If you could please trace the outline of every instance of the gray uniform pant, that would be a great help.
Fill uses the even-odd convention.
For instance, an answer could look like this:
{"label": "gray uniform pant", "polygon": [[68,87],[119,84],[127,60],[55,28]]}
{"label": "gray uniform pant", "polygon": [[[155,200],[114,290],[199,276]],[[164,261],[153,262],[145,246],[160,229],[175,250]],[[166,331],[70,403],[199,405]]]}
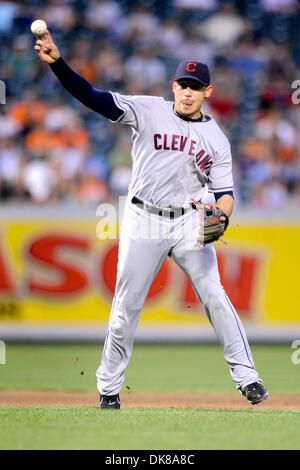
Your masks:
{"label": "gray uniform pant", "polygon": [[126,368],[131,357],[135,333],[143,306],[149,289],[164,260],[169,255],[188,276],[196,294],[203,304],[207,315],[219,340],[223,346],[225,360],[229,363],[231,376],[238,389],[256,381],[261,382],[255,367],[244,329],[235,310],[221,285],[214,244],[207,245],[201,250],[195,246],[198,227],[198,213],[192,209],[182,216],[174,219],[170,219],[151,214],[127,200],[121,231],[116,287],[100,366],[96,373],[98,391],[104,395],[113,395],[119,393],[124,382]]}

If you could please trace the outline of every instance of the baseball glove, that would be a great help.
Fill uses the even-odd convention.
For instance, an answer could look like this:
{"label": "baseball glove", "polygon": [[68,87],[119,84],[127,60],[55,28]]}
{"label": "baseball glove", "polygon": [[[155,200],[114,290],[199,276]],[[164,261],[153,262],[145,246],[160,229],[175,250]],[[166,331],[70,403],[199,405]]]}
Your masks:
{"label": "baseball glove", "polygon": [[207,244],[215,241],[219,239],[224,233],[229,223],[229,219],[223,210],[211,204],[205,204],[192,200],[191,203],[194,208],[198,211],[199,217],[199,230],[196,245],[201,248]]}

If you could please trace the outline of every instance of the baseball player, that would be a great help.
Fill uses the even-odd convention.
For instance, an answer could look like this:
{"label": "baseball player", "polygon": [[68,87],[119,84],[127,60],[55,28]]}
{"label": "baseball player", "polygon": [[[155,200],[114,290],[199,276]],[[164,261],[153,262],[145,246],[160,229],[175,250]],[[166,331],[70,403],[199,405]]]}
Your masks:
{"label": "baseball player", "polygon": [[[119,394],[124,382],[125,370],[131,357],[135,332],[147,293],[164,260],[169,256],[188,276],[195,292],[202,304],[218,338],[223,346],[225,359],[229,366],[231,376],[237,388],[253,405],[267,398],[268,394],[255,367],[244,329],[236,312],[221,284],[213,241],[219,239],[227,227],[234,203],[230,144],[212,117],[202,111],[202,102],[210,97],[213,89],[208,68],[205,64],[194,61],[179,63],[173,84],[174,102],[170,102],[161,97],[151,96],[126,96],[96,89],[69,67],[63,59],[48,30],[44,36],[36,41],[35,49],[42,61],[48,63],[64,87],[75,97],[91,109],[112,121],[130,126],[132,130],[132,151],[133,167],[120,238],[116,287],[100,366],[96,373],[101,409],[119,409],[121,405]],[[214,204],[204,203],[214,196]]]}

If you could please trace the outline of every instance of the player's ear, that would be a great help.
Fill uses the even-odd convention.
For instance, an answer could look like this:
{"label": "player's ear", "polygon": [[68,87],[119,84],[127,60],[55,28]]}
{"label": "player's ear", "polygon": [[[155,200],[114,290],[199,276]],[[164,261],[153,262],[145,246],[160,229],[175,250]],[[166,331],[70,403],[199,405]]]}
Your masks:
{"label": "player's ear", "polygon": [[177,82],[174,81],[172,85],[172,89],[173,93],[174,93],[177,86]]}
{"label": "player's ear", "polygon": [[209,85],[208,87],[207,85],[204,96],[205,98],[209,98],[211,95],[213,91],[213,85]]}

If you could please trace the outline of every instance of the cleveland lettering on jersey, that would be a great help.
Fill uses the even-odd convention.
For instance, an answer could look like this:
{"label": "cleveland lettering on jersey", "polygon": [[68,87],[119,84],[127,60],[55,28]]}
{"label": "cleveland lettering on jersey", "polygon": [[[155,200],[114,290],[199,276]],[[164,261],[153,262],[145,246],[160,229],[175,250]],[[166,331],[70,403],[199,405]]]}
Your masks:
{"label": "cleveland lettering on jersey", "polygon": [[166,134],[161,134],[155,133],[153,139],[154,145],[154,149],[157,150],[173,151],[177,152],[179,151],[183,152],[185,150],[187,151],[187,155],[195,157],[196,163],[198,167],[201,171],[208,170],[211,166],[213,162],[211,156],[203,148],[195,154],[195,147],[200,144],[192,138],[187,146],[188,137],[186,136],[175,134],[170,135]]}
{"label": "cleveland lettering on jersey", "polygon": [[167,134],[154,134],[154,148],[155,150],[178,151],[182,152],[185,150],[188,138],[188,137],[180,135],[175,134],[175,135],[170,136]]}

